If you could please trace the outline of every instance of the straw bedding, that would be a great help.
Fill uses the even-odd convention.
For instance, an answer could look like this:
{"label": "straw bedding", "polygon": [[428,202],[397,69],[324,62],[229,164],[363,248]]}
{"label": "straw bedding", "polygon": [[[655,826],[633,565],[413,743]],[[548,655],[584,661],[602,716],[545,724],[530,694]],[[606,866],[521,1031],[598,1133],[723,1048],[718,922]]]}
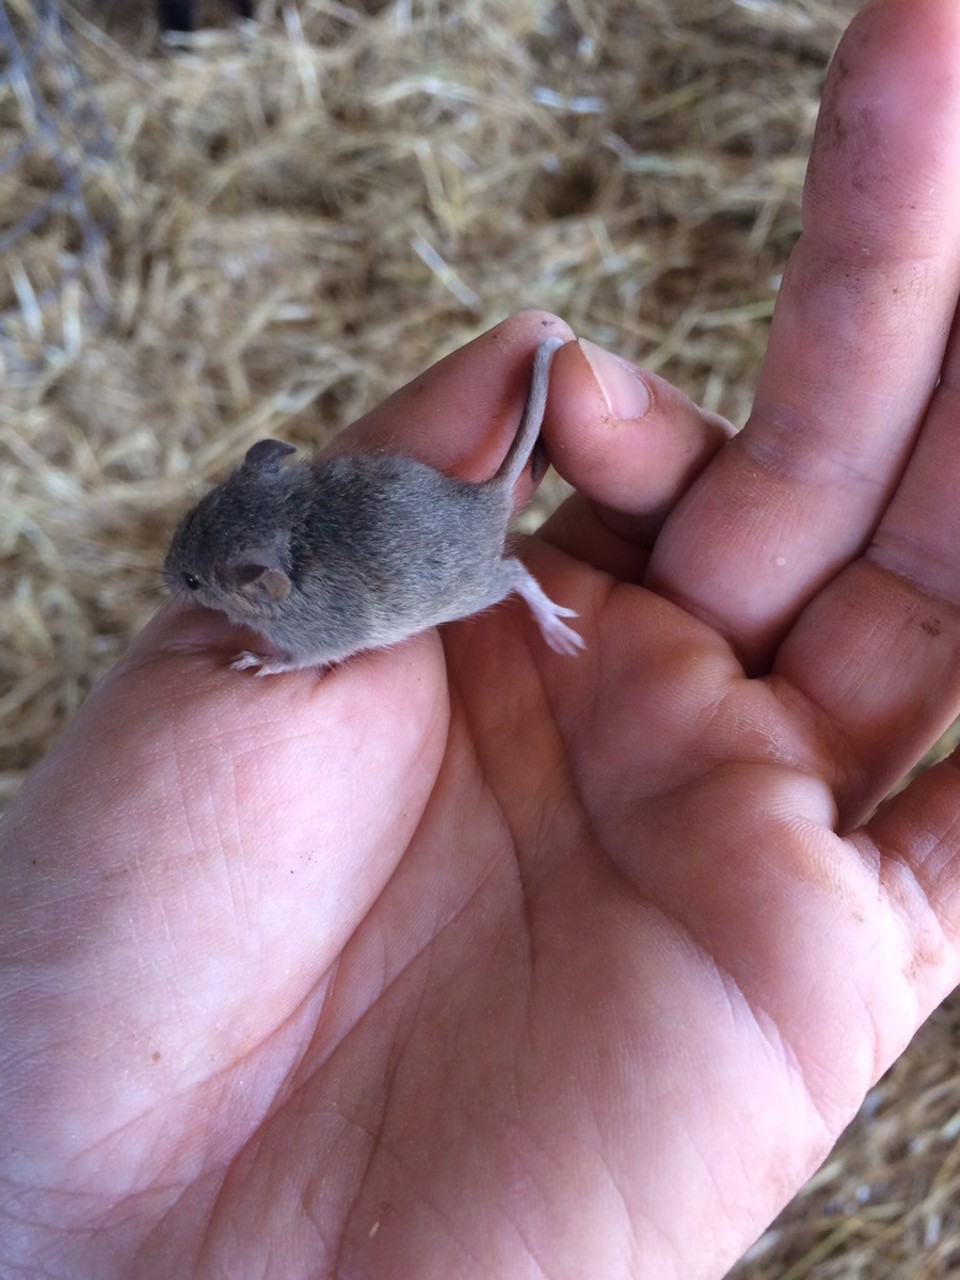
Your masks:
{"label": "straw bedding", "polygon": [[[798,230],[800,188],[826,61],[855,4],[808,0],[312,0],[260,4],[257,27],[231,26],[227,3],[200,4],[204,30],[178,49],[159,42],[151,5],[89,0],[68,11],[79,57],[110,145],[84,181],[86,211],[108,237],[101,270],[84,271],[78,227],[60,210],[0,259],[0,587],[0,799],[5,798],[161,598],[159,564],[176,513],[267,433],[305,444],[325,439],[427,364],[516,309],[537,304],[563,314],[578,332],[652,367],[739,423],[745,419],[783,261]],[[740,1280],[921,1279],[959,1275],[957,1015],[948,1003],[876,1090],[835,1155],[735,1273]],[[0,233],[61,180],[43,151],[0,181]],[[0,91],[0,155],[31,124],[22,104]],[[34,79],[39,94],[55,93],[56,69]],[[8,11],[29,22],[28,0],[8,0]]]}

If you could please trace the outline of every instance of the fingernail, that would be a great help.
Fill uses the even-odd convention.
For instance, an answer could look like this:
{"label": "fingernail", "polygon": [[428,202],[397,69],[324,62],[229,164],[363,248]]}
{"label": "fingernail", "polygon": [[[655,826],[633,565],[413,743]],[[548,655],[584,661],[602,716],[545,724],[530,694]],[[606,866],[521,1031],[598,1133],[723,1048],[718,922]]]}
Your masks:
{"label": "fingernail", "polygon": [[640,375],[628,365],[615,356],[586,339],[579,339],[579,345],[605,398],[610,413],[621,420],[629,420],[643,417],[650,409],[652,401],[650,391]]}

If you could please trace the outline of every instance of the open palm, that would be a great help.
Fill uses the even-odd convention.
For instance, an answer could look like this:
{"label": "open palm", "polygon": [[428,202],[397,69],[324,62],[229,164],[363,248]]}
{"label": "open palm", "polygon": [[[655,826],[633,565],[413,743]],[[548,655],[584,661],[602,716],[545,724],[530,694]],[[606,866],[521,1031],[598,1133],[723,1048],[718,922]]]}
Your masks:
{"label": "open palm", "polygon": [[[956,390],[960,348],[949,336],[960,290],[960,16],[952,0],[876,0],[859,15],[834,64],[808,185],[805,230],[787,272],[752,422],[736,439],[657,379],[646,418],[618,420],[575,343],[559,352],[544,432],[552,458],[579,491],[523,553],[553,598],[578,609],[588,651],[574,659],[551,654],[519,602],[337,668],[258,681],[227,670],[238,637],[219,616],[169,606],[97,691],[5,818],[0,873],[0,1270],[62,1277],[550,1277],[719,1277],[823,1157],[871,1084],[958,978],[960,779],[947,761],[871,816],[875,805],[960,707]],[[356,427],[360,442],[390,441],[464,475],[490,474],[518,415],[531,353],[555,319],[525,312],[440,364]],[[615,403],[634,376],[591,353]]]}

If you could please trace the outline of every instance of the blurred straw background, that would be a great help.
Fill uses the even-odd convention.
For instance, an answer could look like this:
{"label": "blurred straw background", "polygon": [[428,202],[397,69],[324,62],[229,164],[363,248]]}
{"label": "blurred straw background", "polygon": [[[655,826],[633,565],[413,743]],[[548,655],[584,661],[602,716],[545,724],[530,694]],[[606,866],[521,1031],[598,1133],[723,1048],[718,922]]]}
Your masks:
{"label": "blurred straw background", "polygon": [[[783,262],[797,233],[803,172],[827,60],[856,3],[810,0],[262,0],[255,25],[234,22],[227,0],[198,3],[201,31],[177,44],[159,39],[153,5],[122,0],[0,0],[0,638],[0,800],[4,800],[161,598],[159,565],[176,514],[266,433],[305,443],[324,440],[430,362],[520,307],[539,305],[563,314],[578,332],[644,363],[739,423],[745,419]],[[737,1280],[923,1280],[960,1275],[960,1092],[954,1004],[943,1007],[873,1094],[834,1156],[735,1272]]]}

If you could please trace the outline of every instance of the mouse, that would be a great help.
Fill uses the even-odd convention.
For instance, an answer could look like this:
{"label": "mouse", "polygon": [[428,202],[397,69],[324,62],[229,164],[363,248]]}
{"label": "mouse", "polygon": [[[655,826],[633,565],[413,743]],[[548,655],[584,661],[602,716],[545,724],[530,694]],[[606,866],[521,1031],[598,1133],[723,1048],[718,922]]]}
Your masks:
{"label": "mouse", "polygon": [[507,531],[513,511],[513,490],[537,444],[546,406],[551,362],[564,341],[553,337],[541,343],[534,355],[528,393],[516,435],[496,472],[487,481],[465,481],[405,455],[380,452],[294,458],[296,446],[269,438],[253,444],[236,470],[197,503],[177,525],[163,568],[164,579],[171,593],[219,611],[264,639],[266,652],[242,651],[230,662],[231,669],[267,676],[310,667],[325,668],[363,651],[393,645],[431,627],[475,614],[517,593],[530,608],[548,647],[568,656],[585,647],[584,639],[563,620],[577,617],[576,612],[553,602],[521,561],[506,552]]}

